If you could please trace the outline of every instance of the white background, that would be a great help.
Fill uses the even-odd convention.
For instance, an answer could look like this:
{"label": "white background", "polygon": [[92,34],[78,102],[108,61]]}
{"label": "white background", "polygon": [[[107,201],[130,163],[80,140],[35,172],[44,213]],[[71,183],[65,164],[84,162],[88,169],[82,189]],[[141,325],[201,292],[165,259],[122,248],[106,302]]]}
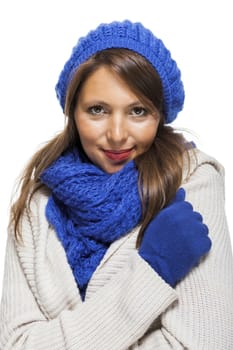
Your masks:
{"label": "white background", "polygon": [[62,0],[33,0],[0,0],[0,108],[1,113],[0,144],[0,158],[1,162],[0,175],[0,291],[2,282],[9,204],[14,182],[28,159],[41,144],[48,140],[63,127],[63,116],[55,96],[54,88],[58,75],[78,38],[97,26],[101,22],[128,19],[140,21],[164,41],[181,69],[186,92],[186,101],[184,110],[180,114],[175,126],[187,128],[194,133],[192,137],[201,149],[215,157],[224,165],[226,172],[226,211],[233,240],[233,220],[231,212],[231,202],[233,194],[232,139],[231,122],[233,118],[233,87],[233,60],[232,39],[233,27],[231,1],[224,0],[218,1],[198,0],[194,1],[182,0],[139,1],[115,0],[82,1]]}

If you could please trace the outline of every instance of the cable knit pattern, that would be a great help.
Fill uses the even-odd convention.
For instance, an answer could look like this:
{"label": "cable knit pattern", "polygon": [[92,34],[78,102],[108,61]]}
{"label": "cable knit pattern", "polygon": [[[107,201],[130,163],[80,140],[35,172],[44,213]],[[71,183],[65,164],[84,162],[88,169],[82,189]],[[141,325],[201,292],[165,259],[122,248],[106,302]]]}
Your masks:
{"label": "cable knit pattern", "polygon": [[99,264],[110,244],[117,239],[126,234],[136,226],[141,218],[141,203],[138,191],[138,174],[133,161],[129,162],[122,170],[113,174],[109,174],[92,164],[82,162],[76,149],[67,152],[56,160],[50,167],[45,170],[41,176],[41,180],[45,184],[52,190],[52,194],[49,199],[46,208],[46,215],[50,224],[54,227],[63,245],[67,255],[68,261],[74,274],[78,286],[84,300],[86,287],[94,271]]}
{"label": "cable knit pattern", "polygon": [[57,96],[63,110],[64,110],[67,88],[75,72],[81,64],[94,54],[99,51],[110,48],[124,48],[132,50],[138,53],[147,59],[152,65],[160,76],[162,82],[164,99],[164,110],[166,122],[169,123],[175,119],[178,113],[182,110],[184,101],[184,88],[181,79],[181,73],[175,61],[171,56],[170,52],[165,46],[161,39],[157,38],[150,30],[146,28],[140,23],[133,23],[128,20],[120,22],[115,21],[111,23],[99,25],[95,30],[91,30],[86,36],[81,38],[73,49],[70,57],[65,64],[55,88]]}
{"label": "cable knit pattern", "polygon": [[[208,226],[212,245],[210,253],[173,290],[140,256],[135,248],[135,244],[139,227],[111,244],[89,282],[87,288],[85,302],[82,301],[71,270],[66,258],[65,252],[53,229],[49,226],[44,214],[48,197],[39,191],[34,197],[30,212],[25,212],[22,225],[24,244],[20,245],[15,242],[10,228],[6,253],[6,260],[0,316],[0,350],[7,350],[173,350],[233,350],[233,269],[231,245],[224,210],[224,174],[221,165],[214,159],[196,150],[196,160],[193,156],[190,178],[182,184],[186,192],[187,200],[193,204],[195,210],[201,212]],[[184,178],[187,172],[185,167]]]}

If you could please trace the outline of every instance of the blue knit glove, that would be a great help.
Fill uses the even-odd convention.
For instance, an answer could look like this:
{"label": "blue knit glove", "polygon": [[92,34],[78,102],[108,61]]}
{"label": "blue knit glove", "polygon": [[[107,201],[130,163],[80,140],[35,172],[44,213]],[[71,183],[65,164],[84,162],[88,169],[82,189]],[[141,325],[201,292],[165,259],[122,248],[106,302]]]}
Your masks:
{"label": "blue knit glove", "polygon": [[189,202],[185,201],[185,191],[181,187],[177,192],[175,199],[169,205],[159,212],[157,216],[151,221],[144,233],[141,244],[139,248],[139,253],[142,258],[147,261],[152,268],[169,284],[173,287],[199,262],[200,258],[210,250],[211,242],[208,236],[208,228],[203,222],[201,214],[194,211],[192,206]]}

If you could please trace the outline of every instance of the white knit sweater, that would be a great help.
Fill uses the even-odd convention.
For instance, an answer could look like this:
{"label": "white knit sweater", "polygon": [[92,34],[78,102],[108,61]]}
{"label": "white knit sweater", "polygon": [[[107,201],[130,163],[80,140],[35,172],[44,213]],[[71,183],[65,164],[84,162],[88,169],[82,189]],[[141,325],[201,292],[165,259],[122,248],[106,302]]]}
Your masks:
{"label": "white knit sweater", "polygon": [[126,350],[186,349],[205,350],[233,350],[233,267],[231,246],[224,211],[224,176],[223,169],[217,161],[197,150],[197,165],[193,159],[190,178],[182,185],[185,189],[187,198],[193,205],[195,209],[201,212],[209,229],[212,245],[210,253],[174,289],[164,282],[138,254],[135,245],[138,228],[134,229],[130,234],[112,244],[89,282],[85,303],[82,302],[71,270],[67,262],[65,252],[56,235],[45,219],[45,209],[47,197],[41,193],[35,194],[32,206],[32,212],[25,214],[23,221],[23,230],[24,247],[16,244],[10,232],[8,239],[0,316],[0,350]]}

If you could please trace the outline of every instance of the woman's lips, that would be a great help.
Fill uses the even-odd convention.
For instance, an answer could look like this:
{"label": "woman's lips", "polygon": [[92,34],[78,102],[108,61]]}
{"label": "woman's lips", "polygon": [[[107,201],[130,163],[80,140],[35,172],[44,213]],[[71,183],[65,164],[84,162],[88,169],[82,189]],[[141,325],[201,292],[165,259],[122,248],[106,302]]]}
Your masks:
{"label": "woman's lips", "polygon": [[129,149],[121,150],[114,151],[116,150],[104,150],[105,155],[110,159],[112,160],[119,161],[125,160],[129,158],[132,152],[133,148]]}

